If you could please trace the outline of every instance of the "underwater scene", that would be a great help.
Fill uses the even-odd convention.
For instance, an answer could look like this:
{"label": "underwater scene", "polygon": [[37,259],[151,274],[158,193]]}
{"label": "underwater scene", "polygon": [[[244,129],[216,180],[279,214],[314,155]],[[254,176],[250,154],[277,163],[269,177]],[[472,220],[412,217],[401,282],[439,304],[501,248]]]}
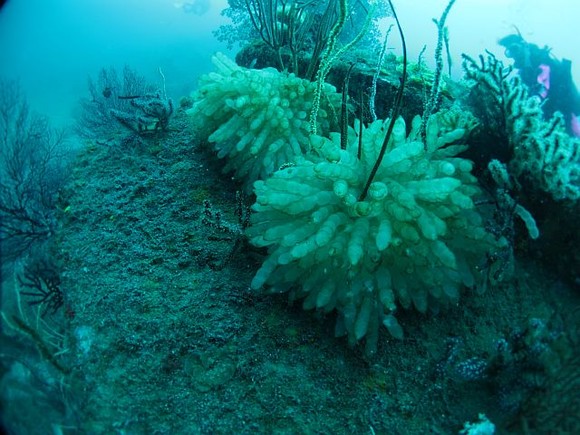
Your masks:
{"label": "underwater scene", "polygon": [[573,37],[579,8],[573,0],[263,0],[3,0],[0,7],[0,432],[10,434],[580,434],[580,92],[580,53]]}

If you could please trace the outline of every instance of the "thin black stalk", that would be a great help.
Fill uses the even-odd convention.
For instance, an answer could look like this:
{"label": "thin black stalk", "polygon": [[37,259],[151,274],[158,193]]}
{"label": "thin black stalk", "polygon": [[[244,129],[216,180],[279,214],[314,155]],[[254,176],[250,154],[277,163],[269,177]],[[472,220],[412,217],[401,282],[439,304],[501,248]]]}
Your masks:
{"label": "thin black stalk", "polygon": [[400,112],[407,74],[407,55],[406,44],[403,31],[396,13],[391,0],[388,0],[392,12],[398,28],[402,42],[403,58],[403,71],[401,79],[401,83],[397,94],[388,129],[379,154],[363,190],[358,200],[363,202],[366,197],[371,184],[382,162],[383,157],[387,150],[388,144],[390,140],[394,126]]}
{"label": "thin black stalk", "polygon": [[360,161],[362,153],[363,129],[363,92],[361,87],[360,91],[359,96],[359,132],[358,136],[359,140],[358,144],[357,157]]}
{"label": "thin black stalk", "polygon": [[342,93],[341,116],[340,131],[341,135],[340,140],[341,149],[346,149],[348,141],[348,109],[347,105],[348,99],[348,88],[350,76],[355,64],[354,62],[350,67],[344,79],[343,84]]}

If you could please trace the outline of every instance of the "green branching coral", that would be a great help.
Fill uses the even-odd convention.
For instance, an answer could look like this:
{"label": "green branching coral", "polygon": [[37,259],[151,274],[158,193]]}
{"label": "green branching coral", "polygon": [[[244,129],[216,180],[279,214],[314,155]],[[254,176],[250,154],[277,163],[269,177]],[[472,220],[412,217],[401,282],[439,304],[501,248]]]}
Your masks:
{"label": "green branching coral", "polygon": [[471,173],[472,163],[457,156],[466,146],[455,144],[466,134],[463,128],[443,132],[439,124],[440,116],[435,114],[427,122],[426,144],[420,138],[421,118],[415,117],[409,136],[402,118],[397,121],[386,153],[364,200],[358,200],[383,143],[388,122],[379,120],[364,128],[361,144],[353,129],[346,149],[340,149],[340,135],[332,134],[330,139],[312,135],[313,155],[296,157],[295,164],[276,171],[269,179],[255,182],[256,203],[253,207],[252,225],[246,232],[255,246],[268,247],[269,255],[252,281],[252,288],[257,289],[267,286],[271,292],[289,292],[293,299],[304,298],[305,309],[317,308],[326,312],[338,310],[337,335],[346,335],[352,345],[365,337],[367,353],[374,353],[381,324],[395,337],[402,338],[403,332],[394,315],[398,304],[405,309],[415,307],[419,312],[434,311],[456,301],[463,286],[475,287],[477,280],[476,268],[485,252],[497,242],[484,230],[482,219],[474,206],[474,198],[481,195],[475,178]]}
{"label": "green branching coral", "polygon": [[[218,71],[202,77],[199,88],[194,97],[194,107],[187,112],[192,116],[194,127],[199,135],[208,139],[213,145],[219,157],[228,159],[223,171],[233,171],[237,177],[243,181],[249,191],[253,182],[267,177],[281,166],[309,148],[309,116],[317,84],[299,78],[292,74],[282,73],[270,68],[261,70],[242,68],[222,54],[218,54],[212,59]],[[326,84],[321,88],[323,92],[318,120],[319,131],[324,134],[334,126],[334,114],[340,107],[341,99],[333,86]]]}
{"label": "green branching coral", "polygon": [[566,133],[562,115],[558,113],[551,119],[546,121],[539,101],[535,98],[531,98],[526,88],[518,77],[509,74],[501,62],[489,53],[486,59],[481,55],[478,62],[464,54],[464,66],[466,77],[481,89],[486,91],[485,98],[479,101],[480,110],[486,118],[495,123],[497,128],[506,138],[513,157],[508,164],[509,173],[519,182],[528,181],[537,189],[546,192],[558,201],[578,201],[580,197],[580,139],[572,137]]}

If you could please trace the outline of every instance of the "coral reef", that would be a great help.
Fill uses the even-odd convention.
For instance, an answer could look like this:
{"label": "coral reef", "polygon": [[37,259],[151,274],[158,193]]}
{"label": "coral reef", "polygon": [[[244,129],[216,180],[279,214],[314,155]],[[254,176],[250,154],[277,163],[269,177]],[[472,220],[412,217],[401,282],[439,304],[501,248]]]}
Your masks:
{"label": "coral reef", "polygon": [[[538,254],[549,269],[578,286],[580,257],[578,249],[580,235],[577,229],[577,217],[580,210],[580,139],[569,136],[566,131],[562,115],[557,113],[547,120],[542,106],[536,98],[530,97],[527,89],[515,75],[490,53],[476,60],[464,55],[464,67],[471,89],[467,102],[479,121],[480,126],[475,133],[469,152],[470,157],[493,174],[500,168],[505,174],[499,182],[495,176],[492,188],[502,196],[495,195],[496,202],[504,204],[505,211],[509,211],[516,202],[529,211],[529,215],[518,214],[529,223],[532,216],[541,235],[534,244]],[[483,173],[481,179],[485,180],[487,173]],[[489,168],[489,162],[495,160]]]}
{"label": "coral reef", "polygon": [[528,91],[519,78],[511,75],[500,61],[491,54],[486,57],[480,56],[479,63],[464,54],[464,69],[468,80],[475,84],[481,97],[474,106],[483,119],[493,120],[497,128],[506,139],[511,158],[508,164],[509,173],[520,183],[529,183],[533,189],[548,193],[555,201],[577,202],[580,197],[580,139],[571,137],[566,131],[562,115],[558,113],[547,122],[544,117],[540,102],[535,98],[530,98]]}
{"label": "coral reef", "polygon": [[[381,18],[391,15],[389,4],[364,0],[353,2],[337,0],[305,2],[298,2],[283,0],[228,0],[229,7],[223,11],[224,16],[230,18],[231,24],[222,25],[214,34],[219,40],[227,43],[230,49],[235,45],[240,45],[240,53],[236,59],[240,65],[248,65],[252,61],[258,68],[275,67],[280,71],[287,71],[309,80],[314,80],[323,54],[332,39],[339,38],[341,44],[347,44],[355,39],[362,32],[361,46],[376,47],[381,34],[378,24]],[[250,52],[240,55],[250,47]],[[341,19],[340,8],[344,11]],[[347,17],[349,25],[344,25]],[[338,26],[340,20],[343,25]]]}
{"label": "coral reef", "polygon": [[378,120],[367,127],[360,138],[352,134],[346,149],[340,149],[340,135],[332,134],[332,140],[312,135],[313,155],[296,158],[296,163],[274,173],[268,180],[255,182],[256,201],[252,223],[247,233],[253,245],[268,247],[269,255],[252,281],[252,287],[258,289],[268,285],[270,292],[290,292],[292,299],[304,298],[304,309],[318,308],[326,312],[336,309],[339,314],[336,330],[337,335],[347,334],[351,345],[365,337],[367,353],[372,354],[376,349],[379,325],[384,324],[393,337],[402,338],[402,329],[393,315],[399,305],[406,309],[414,306],[419,312],[434,311],[456,301],[463,286],[474,288],[479,280],[475,269],[486,252],[498,244],[485,230],[473,202],[481,193],[471,172],[472,163],[457,156],[466,146],[455,144],[466,134],[463,127],[447,132],[443,115],[435,114],[428,120],[426,144],[420,138],[421,117],[415,117],[407,137],[405,122],[400,118],[396,123],[390,145],[365,200],[358,198],[379,154],[388,122]]}
{"label": "coral reef", "polygon": [[[205,76],[201,79],[200,86],[194,97],[194,106],[189,111],[197,134],[212,143],[220,158],[228,157],[224,172],[234,171],[236,177],[243,181],[245,188],[249,192],[254,181],[266,178],[281,166],[293,160],[309,148],[309,128],[308,115],[311,111],[316,84],[299,78],[292,74],[281,73],[271,68],[260,70],[242,68],[222,54],[214,55],[213,61],[218,71]],[[340,96],[331,85],[325,85],[322,89],[322,98],[318,120],[318,130],[325,135],[335,124],[333,115],[340,106]]]}
{"label": "coral reef", "polygon": [[139,109],[131,104],[132,99],[126,97],[147,95],[156,92],[156,86],[148,82],[146,78],[136,70],[126,65],[121,72],[112,67],[108,68],[102,68],[96,78],[89,77],[88,84],[88,96],[83,98],[79,102],[76,114],[75,132],[84,138],[99,139],[110,136],[112,132],[117,131],[119,124],[112,113],[121,111],[129,116],[137,116]]}
{"label": "coral reef", "polygon": [[169,120],[174,111],[173,100],[162,97],[160,93],[149,93],[143,96],[134,97],[130,97],[131,105],[136,110],[133,112],[127,112],[114,109],[110,111],[111,115],[124,126],[135,133],[142,134],[166,130],[169,124]]}

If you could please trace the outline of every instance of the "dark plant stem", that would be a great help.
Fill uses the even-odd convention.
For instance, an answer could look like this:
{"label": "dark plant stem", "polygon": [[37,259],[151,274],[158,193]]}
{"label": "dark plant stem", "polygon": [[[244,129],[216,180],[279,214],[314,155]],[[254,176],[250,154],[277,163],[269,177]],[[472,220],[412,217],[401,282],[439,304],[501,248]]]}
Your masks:
{"label": "dark plant stem", "polygon": [[394,106],[386,135],[377,159],[364,188],[358,200],[363,202],[367,195],[370,186],[382,162],[383,157],[387,150],[388,144],[392,135],[393,129],[401,108],[403,95],[407,74],[407,55],[406,44],[403,31],[396,13],[391,0],[388,0],[392,12],[398,28],[402,42],[403,58],[403,71],[401,79],[401,83],[397,94]]}

